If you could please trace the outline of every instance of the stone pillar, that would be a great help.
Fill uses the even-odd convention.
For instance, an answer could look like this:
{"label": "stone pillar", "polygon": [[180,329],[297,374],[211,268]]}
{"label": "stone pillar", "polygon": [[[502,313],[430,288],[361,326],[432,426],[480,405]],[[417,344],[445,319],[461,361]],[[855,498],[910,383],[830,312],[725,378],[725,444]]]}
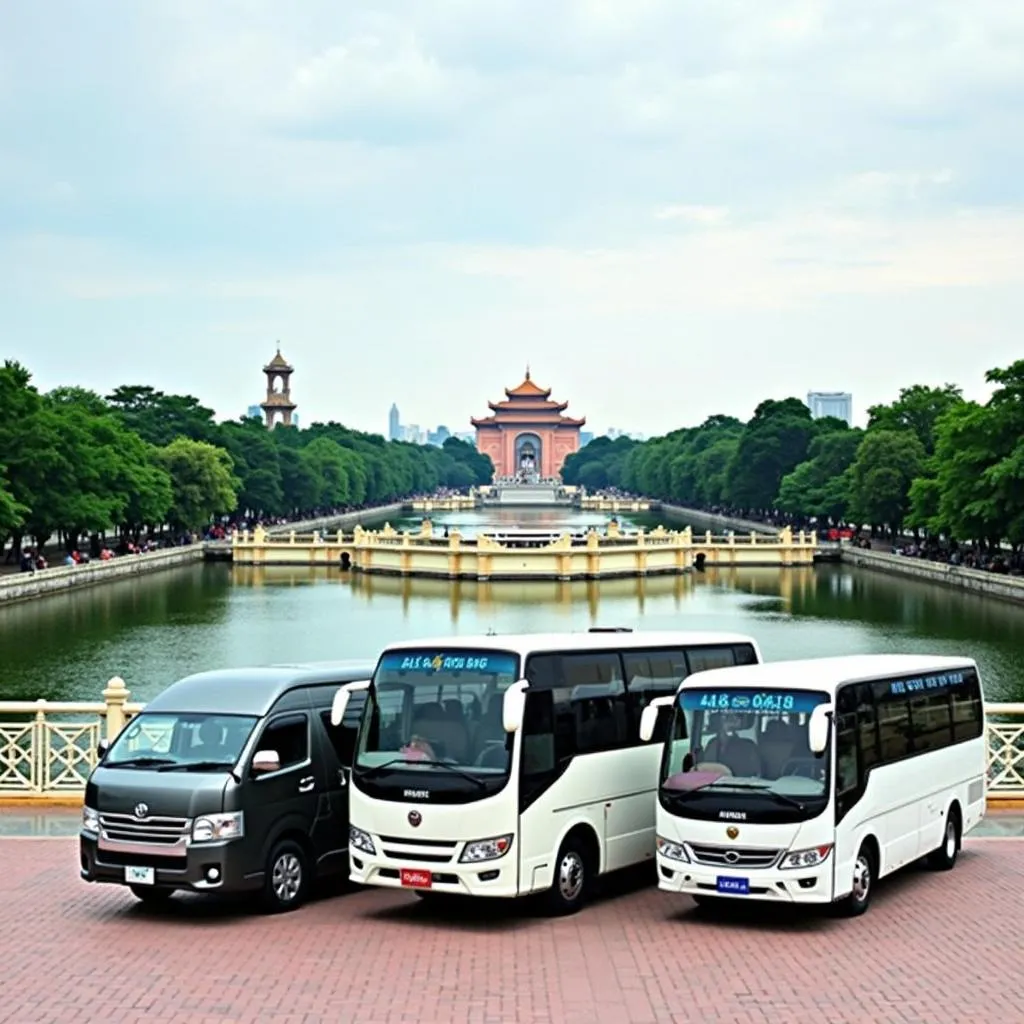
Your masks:
{"label": "stone pillar", "polygon": [[106,707],[105,711],[106,727],[106,737],[109,741],[113,741],[123,728],[127,721],[124,709],[130,694],[122,677],[112,677],[102,693]]}

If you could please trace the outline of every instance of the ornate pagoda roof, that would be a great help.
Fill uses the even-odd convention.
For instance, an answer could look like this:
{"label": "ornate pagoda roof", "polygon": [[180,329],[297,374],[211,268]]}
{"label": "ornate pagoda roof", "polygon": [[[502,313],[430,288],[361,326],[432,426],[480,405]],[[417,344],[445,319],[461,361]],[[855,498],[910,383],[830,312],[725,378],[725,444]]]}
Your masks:
{"label": "ornate pagoda roof", "polygon": [[506,424],[510,426],[519,423],[524,424],[537,421],[558,424],[568,427],[582,427],[586,418],[576,419],[562,415],[569,403],[550,400],[551,389],[542,388],[532,380],[528,365],[524,379],[516,388],[505,388],[506,400],[487,403],[493,414],[482,418],[471,418],[471,423],[474,427]]}
{"label": "ornate pagoda roof", "polygon": [[264,368],[264,372],[293,372],[293,368],[283,357],[281,354],[279,343],[275,355]]}

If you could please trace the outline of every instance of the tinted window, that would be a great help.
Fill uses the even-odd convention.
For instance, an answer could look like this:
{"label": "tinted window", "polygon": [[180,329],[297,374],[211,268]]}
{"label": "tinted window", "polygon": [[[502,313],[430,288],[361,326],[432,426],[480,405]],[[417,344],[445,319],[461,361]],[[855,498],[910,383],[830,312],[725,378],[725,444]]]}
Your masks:
{"label": "tinted window", "polygon": [[924,752],[941,748],[950,745],[952,738],[950,705],[948,692],[914,694],[910,699],[910,717],[913,748],[915,752]]}
{"label": "tinted window", "polygon": [[535,656],[528,661],[526,677],[533,688],[553,690],[551,712],[555,732],[557,757],[570,756],[574,753],[590,753],[628,745],[631,733],[631,723],[619,655],[600,653]]}
{"label": "tinted window", "polygon": [[909,706],[906,698],[892,695],[890,682],[872,684],[877,717],[880,754],[881,762],[892,762],[910,754],[910,735]]}
{"label": "tinted window", "polygon": [[880,762],[881,758],[879,746],[877,718],[870,685],[863,683],[853,688],[857,696],[857,714],[859,746],[861,759],[861,770],[865,773]]}
{"label": "tinted window", "polygon": [[717,647],[691,648],[686,651],[690,669],[692,673],[718,668],[729,667],[736,665],[736,652],[734,648],[730,647]]}
{"label": "tinted window", "polygon": [[[681,650],[661,650],[663,651],[631,652],[625,653],[623,657],[628,691],[634,719],[634,726],[638,728],[641,711],[656,698],[673,695],[688,672],[685,656]],[[667,710],[660,717],[651,742],[662,743],[666,737],[671,718]],[[633,742],[640,743],[639,734],[631,738]]]}
{"label": "tinted window", "polygon": [[258,750],[272,750],[277,752],[282,770],[308,761],[309,754],[308,717],[304,714],[297,714],[279,718],[269,724],[258,745]]}
{"label": "tinted window", "polygon": [[951,701],[952,729],[954,742],[974,739],[980,736],[983,730],[984,716],[979,678],[975,671],[971,670],[964,673],[964,683],[951,687]]}
{"label": "tinted window", "polygon": [[857,789],[860,783],[861,772],[859,760],[857,695],[854,687],[846,687],[838,694],[835,721],[836,743],[836,776],[835,787],[838,798]]}

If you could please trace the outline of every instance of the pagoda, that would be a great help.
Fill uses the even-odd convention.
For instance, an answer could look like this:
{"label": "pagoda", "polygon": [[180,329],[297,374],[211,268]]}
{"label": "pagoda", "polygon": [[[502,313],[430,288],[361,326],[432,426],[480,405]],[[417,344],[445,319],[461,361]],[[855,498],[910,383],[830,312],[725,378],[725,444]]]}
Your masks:
{"label": "pagoda", "polygon": [[505,390],[506,400],[487,403],[493,413],[483,418],[471,418],[471,424],[476,430],[477,450],[490,457],[495,466],[495,480],[516,480],[525,484],[557,478],[566,457],[580,449],[580,430],[585,424],[585,418],[576,419],[563,415],[569,403],[550,399],[551,390],[540,387],[532,380],[528,366],[524,380],[515,388]]}
{"label": "pagoda", "polygon": [[292,401],[290,389],[290,378],[295,369],[282,357],[279,344],[276,354],[263,369],[267,379],[266,398],[260,406],[264,414],[266,427],[270,429],[279,423],[285,425],[292,425],[292,417],[297,405]]}

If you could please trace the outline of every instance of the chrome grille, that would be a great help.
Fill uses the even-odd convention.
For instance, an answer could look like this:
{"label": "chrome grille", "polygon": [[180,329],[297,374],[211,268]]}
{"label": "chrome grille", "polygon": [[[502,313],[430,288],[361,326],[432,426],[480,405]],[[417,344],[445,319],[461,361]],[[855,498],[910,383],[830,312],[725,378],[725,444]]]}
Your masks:
{"label": "chrome grille", "polygon": [[452,861],[457,846],[456,842],[437,840],[424,840],[387,836],[381,836],[383,852],[386,857],[405,861],[442,864]]}
{"label": "chrome grille", "polygon": [[725,868],[745,868],[762,869],[772,867],[777,861],[781,851],[774,849],[750,848],[687,844],[693,862],[704,865]]}
{"label": "chrome grille", "polygon": [[153,816],[140,819],[128,814],[100,814],[100,822],[103,838],[115,843],[142,843],[172,846],[176,845],[189,835],[191,827],[191,821],[185,818]]}

